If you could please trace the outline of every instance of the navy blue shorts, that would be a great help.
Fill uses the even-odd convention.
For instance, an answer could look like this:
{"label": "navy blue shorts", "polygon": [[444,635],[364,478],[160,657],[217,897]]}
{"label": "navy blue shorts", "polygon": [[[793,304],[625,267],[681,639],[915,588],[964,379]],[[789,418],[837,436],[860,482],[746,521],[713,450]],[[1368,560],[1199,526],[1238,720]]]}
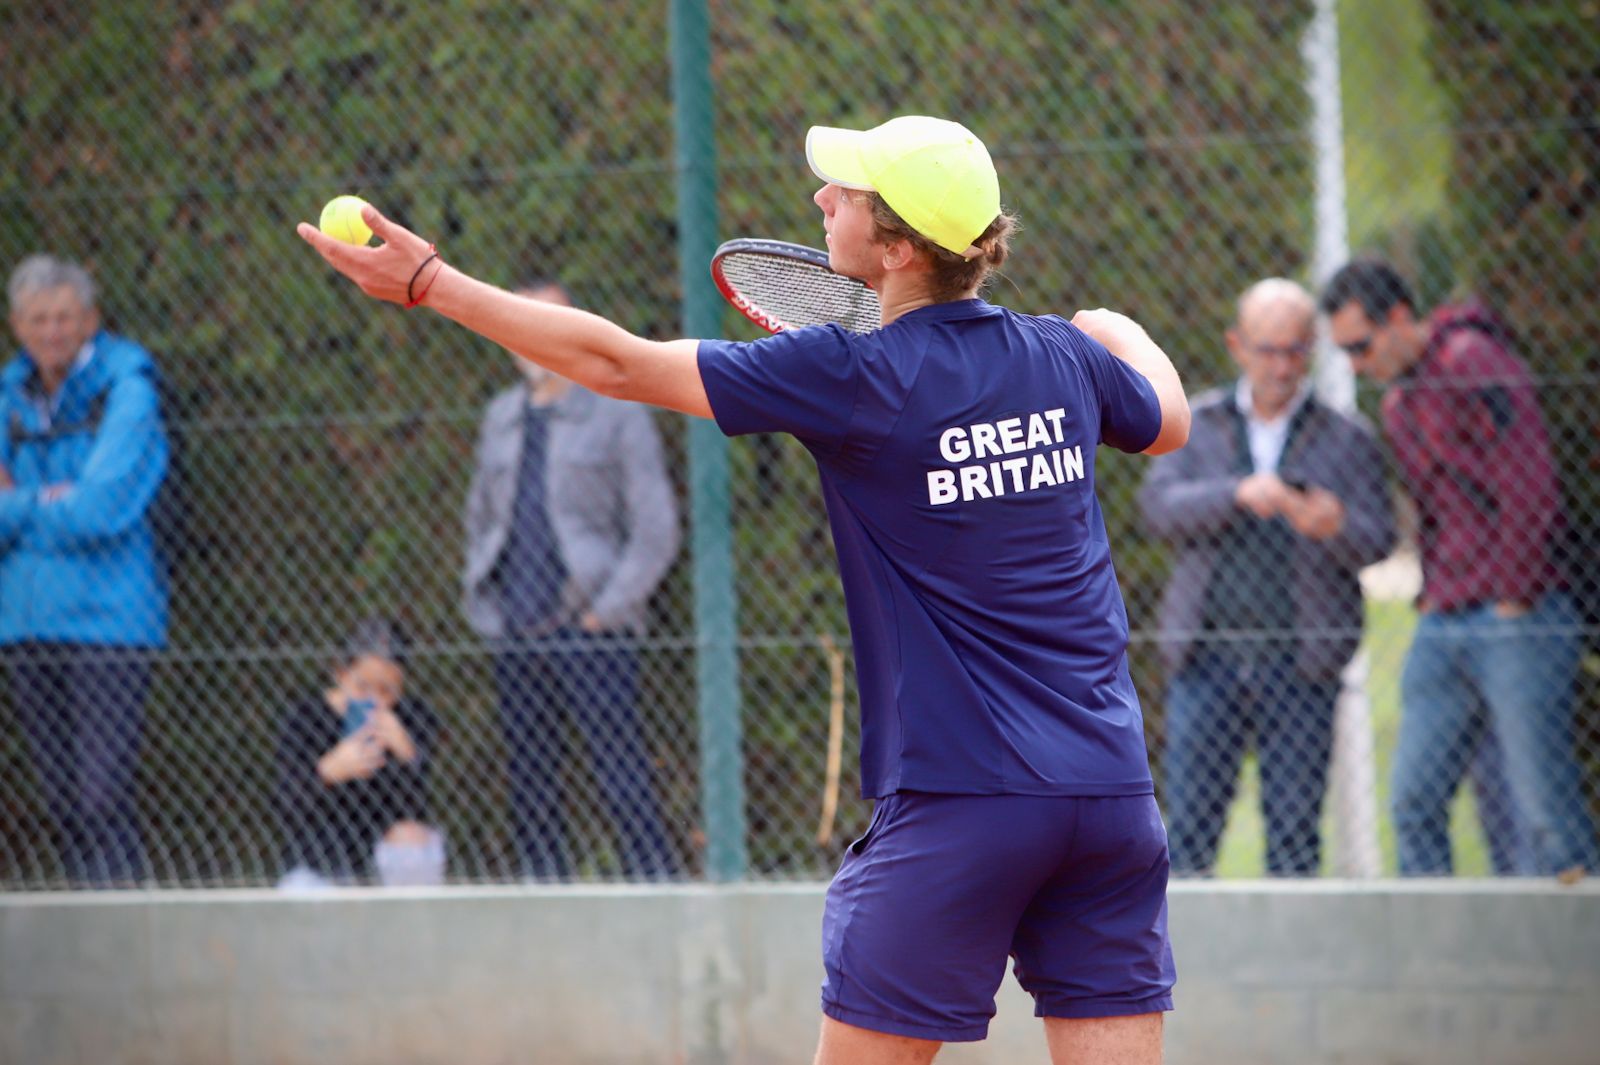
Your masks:
{"label": "navy blue shorts", "polygon": [[867,834],[850,846],[828,893],[823,924],[823,1013],[845,1024],[909,1037],[967,1042],[985,1038],[1009,953],[1018,981],[1036,1000],[1036,1016],[1078,1018],[1132,1015],[1171,1010],[1175,971],[1167,930],[1168,840],[1153,796],[1069,797],[955,795],[904,792],[879,799]]}

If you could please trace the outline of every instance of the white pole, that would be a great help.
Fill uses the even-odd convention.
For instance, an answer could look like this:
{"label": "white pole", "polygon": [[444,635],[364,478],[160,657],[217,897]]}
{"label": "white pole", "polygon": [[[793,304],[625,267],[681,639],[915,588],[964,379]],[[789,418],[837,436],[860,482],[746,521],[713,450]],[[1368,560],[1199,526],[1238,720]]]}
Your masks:
{"label": "white pole", "polygon": [[[1303,42],[1302,52],[1305,63],[1307,90],[1312,106],[1312,138],[1315,150],[1314,207],[1315,226],[1312,271],[1313,286],[1319,288],[1350,258],[1342,115],[1340,60],[1336,0],[1314,0],[1314,15]],[[1337,409],[1348,411],[1355,409],[1355,379],[1347,358],[1323,336],[1319,340],[1314,381],[1319,398]]]}
{"label": "white pole", "polygon": [[[1308,93],[1312,106],[1312,136],[1315,149],[1315,239],[1312,269],[1314,286],[1320,287],[1349,257],[1348,220],[1344,162],[1337,0],[1315,0],[1314,15],[1302,45]],[[1328,800],[1333,831],[1330,843],[1335,873],[1346,877],[1373,878],[1382,871],[1377,831],[1376,778],[1369,702],[1366,697],[1367,656],[1362,650],[1344,673],[1342,690],[1336,705]],[[1323,336],[1319,342],[1315,372],[1315,387],[1319,397],[1337,410],[1355,410],[1355,381],[1348,359]]]}

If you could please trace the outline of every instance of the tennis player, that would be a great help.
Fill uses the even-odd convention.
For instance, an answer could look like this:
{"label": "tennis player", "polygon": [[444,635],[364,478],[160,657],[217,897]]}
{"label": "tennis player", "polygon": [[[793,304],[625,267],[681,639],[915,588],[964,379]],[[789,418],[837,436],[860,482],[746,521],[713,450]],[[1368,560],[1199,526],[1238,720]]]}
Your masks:
{"label": "tennis player", "polygon": [[1008,953],[1020,983],[1034,996],[1054,1063],[1156,1063],[1175,976],[1166,921],[1167,841],[1152,792],[1139,707],[1126,660],[1128,627],[1095,488],[1096,445],[1159,455],[1186,442],[1189,405],[1173,365],[1136,322],[1102,308],[1064,318],[1018,314],[977,298],[987,278],[1006,258],[1014,220],[1001,210],[996,172],[984,144],[958,123],[910,115],[865,131],[812,127],[806,144],[833,269],[871,284],[882,300],[884,328],[863,336],[821,325],[745,343],[690,339],[652,343],[584,311],[526,300],[444,265],[424,240],[368,208],[366,217],[382,246],[346,246],[302,223],[299,234],[372,297],[429,308],[591,390],[714,419],[725,433],[790,432],[810,450],[818,465],[847,601],[860,692],[862,793],[877,800],[868,833],[849,847],[828,894],[824,922],[823,1026],[816,1060],[823,1065],[930,1062],[943,1042],[984,1039]]}

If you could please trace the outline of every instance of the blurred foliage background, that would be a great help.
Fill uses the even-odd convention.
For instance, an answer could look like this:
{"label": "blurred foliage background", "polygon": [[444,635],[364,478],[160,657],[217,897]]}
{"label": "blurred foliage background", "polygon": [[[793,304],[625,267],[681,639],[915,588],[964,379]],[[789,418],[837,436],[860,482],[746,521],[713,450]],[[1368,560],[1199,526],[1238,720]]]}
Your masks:
{"label": "blurred foliage background", "polygon": [[[84,0],[0,5],[1,263],[44,249],[86,263],[99,279],[108,322],[158,355],[186,505],[185,544],[174,574],[174,637],[158,668],[141,784],[158,879],[171,883],[258,883],[278,872],[268,810],[271,738],[287,705],[323,682],[333,648],[358,615],[400,613],[424,644],[413,675],[449,726],[436,786],[457,877],[512,876],[498,741],[484,655],[459,613],[460,513],[482,403],[514,379],[506,355],[438,318],[369,302],[327,269],[292,233],[334,193],[356,192],[437,243],[449,261],[496,284],[556,276],[587,306],[646,336],[679,332],[668,4],[636,0],[408,5],[380,0],[167,0],[154,6]],[[1232,376],[1221,338],[1240,290],[1265,275],[1312,278],[1314,156],[1303,44],[1312,0],[1257,0],[1245,4],[973,5],[931,0],[842,5],[809,0],[711,0],[721,234],[821,241],[801,144],[809,124],[872,124],[902,112],[957,116],[986,139],[1024,233],[992,299],[1029,312],[1111,305],[1141,318],[1196,389]],[[1562,444],[1579,531],[1594,526],[1595,394],[1600,177],[1600,3],[1523,4],[1507,0],[1341,0],[1339,9],[1351,245],[1392,255],[1431,301],[1468,288],[1483,291],[1515,321]],[[824,638],[848,640],[810,457],[789,439],[731,443],[751,873],[760,876],[825,876],[852,829],[864,824],[847,729],[841,822],[826,845],[815,840],[832,685]],[[699,847],[692,586],[685,557],[657,599],[654,633],[645,643],[650,735],[685,855]],[[1140,533],[1131,502],[1141,463],[1110,454],[1101,463],[1104,506],[1136,632],[1133,654],[1153,748],[1161,746],[1160,677],[1145,630],[1166,572],[1163,550]],[[47,886],[56,876],[16,729],[5,727],[0,748],[0,883]],[[1404,635],[1371,632],[1374,671],[1397,670]],[[587,877],[617,870],[590,811]],[[687,464],[679,419],[661,416],[681,489]],[[727,335],[754,335],[729,317]]]}

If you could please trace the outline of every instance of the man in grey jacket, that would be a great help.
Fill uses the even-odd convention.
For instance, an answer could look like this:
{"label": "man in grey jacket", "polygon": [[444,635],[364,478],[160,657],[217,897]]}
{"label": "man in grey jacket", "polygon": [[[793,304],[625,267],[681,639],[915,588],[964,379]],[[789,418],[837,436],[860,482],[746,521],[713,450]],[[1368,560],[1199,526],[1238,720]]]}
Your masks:
{"label": "man in grey jacket", "polygon": [[1196,397],[1189,445],[1153,461],[1139,500],[1148,528],[1178,550],[1160,614],[1162,649],[1169,674],[1163,771],[1173,873],[1193,875],[1211,871],[1245,750],[1253,734],[1258,753],[1270,875],[1315,875],[1320,861],[1319,817],[1325,789],[1340,673],[1357,648],[1364,619],[1357,570],[1387,555],[1396,537],[1380,447],[1366,424],[1322,405],[1310,393],[1306,377],[1316,313],[1314,297],[1292,281],[1269,278],[1243,293],[1225,342],[1242,372],[1238,384]]}
{"label": "man in grey jacket", "polygon": [[[617,841],[617,858],[628,877],[672,876],[679,868],[663,819],[638,713],[639,668],[633,640],[645,630],[648,600],[669,567],[679,544],[677,510],[657,431],[648,408],[600,396],[517,357],[524,381],[493,398],[483,420],[466,510],[465,612],[473,629],[491,644],[501,726],[504,732],[514,827],[524,877],[562,879],[575,872],[565,824],[569,801],[564,784],[574,754],[569,734],[580,735]],[[523,295],[571,306],[570,296],[560,284],[535,281],[519,290]]]}

